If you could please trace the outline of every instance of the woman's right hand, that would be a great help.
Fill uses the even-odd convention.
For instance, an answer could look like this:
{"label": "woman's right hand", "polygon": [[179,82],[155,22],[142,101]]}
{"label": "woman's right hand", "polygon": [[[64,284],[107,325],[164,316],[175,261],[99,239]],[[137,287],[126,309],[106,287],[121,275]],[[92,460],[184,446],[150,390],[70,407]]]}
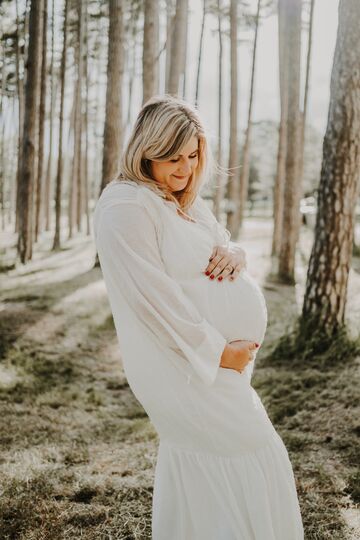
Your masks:
{"label": "woman's right hand", "polygon": [[222,354],[220,365],[220,367],[231,369],[233,369],[241,373],[252,358],[251,351],[255,350],[260,346],[256,343],[251,341],[243,340],[238,340],[230,343],[226,345]]}

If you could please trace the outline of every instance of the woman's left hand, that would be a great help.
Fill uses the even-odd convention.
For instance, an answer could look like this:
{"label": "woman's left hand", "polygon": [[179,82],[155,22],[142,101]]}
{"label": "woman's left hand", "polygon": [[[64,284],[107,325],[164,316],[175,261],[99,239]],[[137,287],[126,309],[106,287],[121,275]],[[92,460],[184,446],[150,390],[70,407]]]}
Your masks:
{"label": "woman's left hand", "polygon": [[205,274],[211,279],[221,281],[225,278],[227,278],[232,281],[237,278],[241,270],[245,268],[246,270],[246,255],[244,250],[240,246],[234,245],[229,248],[225,246],[215,246],[209,261],[210,261],[205,270]]}

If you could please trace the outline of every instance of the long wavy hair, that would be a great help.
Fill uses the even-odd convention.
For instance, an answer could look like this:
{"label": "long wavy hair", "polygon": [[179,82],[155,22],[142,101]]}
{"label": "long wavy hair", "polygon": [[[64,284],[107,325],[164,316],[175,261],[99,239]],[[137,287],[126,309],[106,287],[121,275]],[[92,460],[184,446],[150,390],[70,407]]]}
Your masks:
{"label": "long wavy hair", "polygon": [[[129,179],[140,184],[144,184],[152,189],[159,195],[167,200],[172,201],[185,212],[190,207],[208,175],[210,165],[213,170],[217,168],[208,144],[203,125],[196,109],[182,99],[168,95],[157,95],[149,99],[143,106],[139,113],[120,160],[120,170],[117,177],[118,181]],[[191,176],[187,185],[183,190],[172,193],[169,188],[153,178],[151,171],[151,160],[167,161],[179,154],[181,150],[193,136],[198,138],[198,164]]]}

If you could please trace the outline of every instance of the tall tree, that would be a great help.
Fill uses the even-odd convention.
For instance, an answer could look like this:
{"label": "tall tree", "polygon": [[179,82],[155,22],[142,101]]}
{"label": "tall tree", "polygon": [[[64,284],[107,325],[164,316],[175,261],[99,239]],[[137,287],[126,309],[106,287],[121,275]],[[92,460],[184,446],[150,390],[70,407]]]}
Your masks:
{"label": "tall tree", "polygon": [[278,5],[278,41],[279,63],[280,114],[279,134],[278,139],[277,166],[273,195],[273,214],[274,222],[272,242],[272,256],[279,256],[280,252],[283,213],[284,195],[284,189],[286,170],[287,132],[288,98],[288,70],[289,66],[288,61],[288,45],[286,12],[285,0],[279,0]]}
{"label": "tall tree", "polygon": [[[222,19],[221,0],[217,0],[218,30],[219,47],[218,58],[218,131],[217,154],[217,161],[220,166],[222,163],[222,140],[223,98],[222,88],[223,86],[223,40]],[[219,168],[216,179],[216,187],[214,205],[214,211],[215,215],[219,220],[221,211],[221,203],[223,199],[223,175],[221,170]]]}
{"label": "tall tree", "polygon": [[18,96],[18,154],[16,180],[16,217],[15,230],[18,231],[19,201],[19,178],[21,169],[22,147],[22,134],[24,123],[24,78],[21,77],[21,68],[20,70],[21,59],[20,40],[21,30],[19,10],[19,1],[15,0],[16,16],[16,39],[15,43],[16,49],[16,77]]}
{"label": "tall tree", "polygon": [[[307,118],[309,95],[310,77],[311,59],[313,38],[313,26],[314,12],[315,0],[310,0],[309,28],[308,31],[308,41],[307,58],[306,67],[305,88],[304,95],[303,112],[301,118],[300,148],[299,169],[299,175],[300,183],[303,179],[304,159],[305,137]],[[301,220],[301,215],[299,217]],[[300,225],[298,229],[300,229]]]}
{"label": "tall tree", "polygon": [[169,90],[169,82],[170,68],[172,59],[171,58],[172,36],[174,31],[175,19],[174,4],[174,0],[166,0],[166,51],[165,74],[165,91],[168,92]]}
{"label": "tall tree", "polygon": [[199,48],[197,68],[196,86],[195,93],[195,102],[196,106],[198,104],[199,96],[200,76],[200,72],[202,59],[203,46],[204,36],[205,23],[206,13],[206,0],[203,0],[203,6],[202,19],[200,37],[199,44]]}
{"label": "tall tree", "polygon": [[47,1],[44,1],[42,19],[43,17],[42,46],[40,95],[39,118],[39,140],[37,172],[35,179],[35,189],[34,193],[35,197],[35,241],[37,241],[40,227],[40,213],[42,201],[41,194],[42,196],[42,186],[44,155],[44,136],[45,118],[46,96],[46,85],[47,63]]}
{"label": "tall tree", "polygon": [[42,23],[43,0],[32,0],[30,9],[29,32],[29,39],[27,65],[27,75],[25,91],[25,106],[22,148],[21,171],[19,178],[19,231],[17,248],[18,254],[22,263],[26,262],[32,258],[32,193],[34,181],[34,166],[36,142],[36,112],[37,98],[39,90],[39,65],[42,35],[41,36]]}
{"label": "tall tree", "polygon": [[227,215],[227,227],[231,234],[235,234],[236,225],[235,221],[236,217],[235,209],[238,202],[238,185],[239,173],[238,168],[239,164],[238,149],[238,71],[237,67],[238,61],[238,0],[231,0],[230,9],[230,39],[231,71],[230,75],[231,79],[230,116],[230,128],[229,155],[228,166],[230,170],[230,174],[227,185],[227,198],[233,208],[228,208]]}
{"label": "tall tree", "polygon": [[360,18],[360,3],[356,0],[339,0],[339,21],[336,46],[332,71],[328,122],[323,147],[323,158],[320,182],[318,193],[318,210],[315,231],[315,237],[308,269],[305,295],[302,312],[302,321],[316,320],[316,326],[332,334],[344,324],[344,319],[349,271],[351,261],[355,218],[355,207],[359,191],[360,163],[360,35],[358,25]]}
{"label": "tall tree", "polygon": [[79,44],[78,65],[78,72],[76,92],[77,98],[76,117],[76,128],[75,132],[77,157],[76,162],[77,169],[75,177],[76,177],[76,215],[77,229],[80,233],[82,229],[83,199],[84,194],[83,183],[83,174],[82,145],[83,123],[82,105],[83,105],[82,93],[84,72],[83,64],[84,62],[84,19],[86,6],[83,0],[78,3],[78,40]]}
{"label": "tall tree", "polygon": [[101,191],[109,181],[113,179],[118,170],[119,160],[122,144],[122,84],[124,60],[124,31],[123,16],[124,18],[123,6],[124,2],[119,0],[109,0],[109,15],[108,52],[107,77],[106,105],[103,146],[102,178]]}
{"label": "tall tree", "polygon": [[89,151],[89,87],[90,83],[89,78],[88,60],[89,54],[89,33],[88,14],[88,10],[84,9],[84,35],[85,39],[84,46],[84,75],[85,89],[86,91],[85,96],[84,119],[84,125],[85,143],[83,175],[84,179],[84,198],[86,221],[86,234],[91,235],[90,220],[89,195],[89,178],[88,173]]}
{"label": "tall tree", "polygon": [[50,111],[49,134],[49,149],[46,174],[44,185],[44,194],[43,198],[44,202],[44,207],[45,229],[47,232],[50,228],[50,209],[51,187],[51,170],[53,146],[53,132],[55,108],[55,86],[54,63],[54,50],[55,28],[55,18],[54,7],[55,0],[52,0],[51,17],[51,55],[50,78]]}
{"label": "tall tree", "polygon": [[60,71],[60,102],[59,125],[58,159],[57,166],[56,184],[55,191],[55,231],[53,245],[53,250],[58,250],[61,246],[60,240],[61,218],[62,179],[63,173],[63,159],[62,155],[63,135],[64,107],[65,81],[66,68],[67,50],[67,34],[68,6],[69,0],[65,0],[64,9],[63,36],[63,46]]}
{"label": "tall tree", "polygon": [[279,261],[279,269],[278,274],[281,281],[288,283],[294,283],[295,253],[298,234],[300,206],[300,202],[299,161],[300,135],[300,69],[301,47],[301,20],[302,0],[283,0],[286,17],[288,57],[288,99],[287,132],[286,179],[284,190],[284,199],[287,203],[283,205],[282,234]]}
{"label": "tall tree", "polygon": [[252,59],[252,64],[249,103],[248,110],[247,125],[242,153],[242,165],[240,173],[240,196],[238,213],[235,225],[237,230],[242,225],[248,193],[250,165],[250,147],[251,137],[252,115],[254,96],[256,59],[260,14],[261,4],[261,0],[258,0],[257,7],[257,11],[255,21],[255,29]]}
{"label": "tall tree", "polygon": [[183,57],[185,52],[186,34],[186,25],[188,5],[188,0],[176,0],[176,10],[173,34],[171,40],[171,55],[169,71],[168,93],[178,95],[179,91],[180,79],[183,63]]}
{"label": "tall tree", "polygon": [[158,54],[158,37],[156,20],[159,16],[158,11],[158,0],[145,0],[144,9],[144,22],[143,45],[143,104],[153,95],[157,93],[158,83],[158,62],[157,58]]}

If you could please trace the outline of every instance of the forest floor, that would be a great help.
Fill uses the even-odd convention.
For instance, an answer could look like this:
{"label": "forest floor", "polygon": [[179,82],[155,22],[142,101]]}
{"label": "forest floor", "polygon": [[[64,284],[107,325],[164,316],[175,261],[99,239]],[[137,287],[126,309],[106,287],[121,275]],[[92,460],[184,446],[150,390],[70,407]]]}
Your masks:
{"label": "forest floor", "polygon": [[[2,286],[0,301],[1,360],[0,367],[0,429],[1,437],[0,470],[0,536],[2,540],[143,540],[151,538],[151,498],[158,437],[145,412],[130,390],[124,375],[105,289],[99,268],[94,268],[95,248],[91,239],[78,236],[65,242],[60,253],[50,253],[51,237],[45,237],[37,247],[33,262],[1,274]],[[360,475],[356,467],[360,462],[360,381],[359,370],[360,358],[350,360],[346,358],[335,367],[323,371],[314,366],[301,370],[288,367],[263,367],[261,359],[271,351],[277,339],[290,328],[300,310],[312,233],[304,228],[302,232],[296,270],[298,284],[294,287],[277,284],[270,278],[271,264],[270,256],[271,230],[270,221],[251,219],[246,222],[241,242],[247,253],[248,270],[259,282],[265,293],[269,316],[268,329],[264,343],[258,354],[252,382],[287,448],[294,470],[305,530],[305,540],[354,540],[360,538]],[[349,281],[348,324],[354,335],[360,327],[360,259],[355,257]],[[0,256],[8,265],[9,250]],[[7,244],[12,245],[15,238],[9,235]]]}

